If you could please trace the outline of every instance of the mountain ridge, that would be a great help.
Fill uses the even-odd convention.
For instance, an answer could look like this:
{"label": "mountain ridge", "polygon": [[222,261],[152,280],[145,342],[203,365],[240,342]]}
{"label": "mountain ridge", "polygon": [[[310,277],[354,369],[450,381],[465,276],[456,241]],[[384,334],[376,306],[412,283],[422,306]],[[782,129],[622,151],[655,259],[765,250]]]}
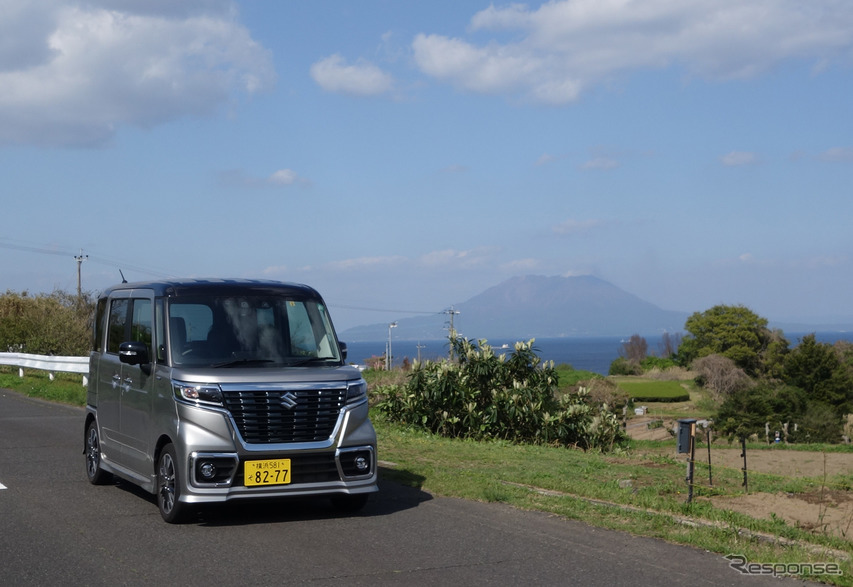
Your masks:
{"label": "mountain ridge", "polygon": [[[555,276],[527,275],[510,278],[453,307],[454,326],[461,336],[476,339],[507,339],[554,338],[580,336],[621,336],[657,334],[682,331],[689,313],[664,310],[599,278],[589,275],[567,277]],[[398,319],[393,337],[400,340],[435,340],[447,337],[446,312],[435,315]],[[342,340],[355,341],[385,340],[388,335],[388,322],[350,328],[341,333]]]}

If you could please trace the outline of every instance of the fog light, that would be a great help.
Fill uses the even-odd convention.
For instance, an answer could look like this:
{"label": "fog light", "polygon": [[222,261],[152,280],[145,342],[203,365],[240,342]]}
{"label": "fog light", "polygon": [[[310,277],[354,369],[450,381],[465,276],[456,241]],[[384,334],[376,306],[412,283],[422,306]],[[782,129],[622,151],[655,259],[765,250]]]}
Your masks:
{"label": "fog light", "polygon": [[217,471],[215,465],[210,462],[203,462],[200,467],[200,472],[203,478],[208,479],[206,480],[213,479],[215,476]]}
{"label": "fog light", "polygon": [[359,471],[364,472],[369,469],[369,463],[367,459],[363,456],[358,456],[355,460],[355,466]]}

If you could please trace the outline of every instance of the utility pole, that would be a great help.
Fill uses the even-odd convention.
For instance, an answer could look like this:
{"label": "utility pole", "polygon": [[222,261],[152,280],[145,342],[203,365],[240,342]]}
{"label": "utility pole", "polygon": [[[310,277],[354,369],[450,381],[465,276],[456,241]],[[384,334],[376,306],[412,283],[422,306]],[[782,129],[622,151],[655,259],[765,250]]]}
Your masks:
{"label": "utility pole", "polygon": [[450,338],[454,337],[456,333],[454,325],[454,316],[460,314],[460,311],[455,310],[453,306],[442,312],[446,315],[449,315],[449,322]]}
{"label": "utility pole", "polygon": [[392,344],[391,333],[391,328],[397,328],[398,324],[395,320],[394,322],[390,323],[388,327],[388,340],[386,358],[386,370],[390,371],[393,366]]}
{"label": "utility pole", "polygon": [[82,262],[88,259],[88,255],[83,255],[83,251],[81,247],[80,251],[80,255],[74,257],[77,262],[77,294],[78,298],[82,297],[81,269]]}

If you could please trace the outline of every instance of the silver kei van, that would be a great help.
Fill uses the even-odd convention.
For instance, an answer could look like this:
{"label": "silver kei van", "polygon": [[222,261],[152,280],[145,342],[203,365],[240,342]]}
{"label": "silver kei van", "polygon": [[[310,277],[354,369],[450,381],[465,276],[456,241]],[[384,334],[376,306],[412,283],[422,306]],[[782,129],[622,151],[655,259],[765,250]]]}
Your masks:
{"label": "silver kei van", "polygon": [[97,302],[86,409],[84,447],[87,478],[93,485],[109,482],[114,474],[154,494],[164,521],[171,523],[183,522],[199,505],[233,500],[298,496],[329,496],[336,507],[346,511],[358,511],[377,488],[376,435],[368,416],[367,387],[358,370],[345,364],[346,346],[338,341],[322,297],[309,286],[274,282],[223,280],[184,280],[115,285],[102,293]]}

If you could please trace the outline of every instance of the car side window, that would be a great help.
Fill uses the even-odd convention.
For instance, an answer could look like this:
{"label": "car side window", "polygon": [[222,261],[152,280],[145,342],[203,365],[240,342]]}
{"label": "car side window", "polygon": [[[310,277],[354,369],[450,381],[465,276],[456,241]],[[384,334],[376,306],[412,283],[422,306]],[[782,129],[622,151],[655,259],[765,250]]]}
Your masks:
{"label": "car side window", "polygon": [[156,301],[155,324],[156,330],[157,352],[157,363],[166,363],[167,357],[165,343],[165,324],[164,303],[162,298],[158,298]]}
{"label": "car side window", "polygon": [[121,343],[128,341],[142,342],[146,344],[150,355],[152,348],[153,316],[151,299],[139,298],[131,300],[124,298],[111,300],[108,327],[107,353],[118,354]]}
{"label": "car side window", "polygon": [[131,336],[130,340],[136,342],[142,342],[147,345],[149,356],[151,356],[152,348],[152,337],[153,325],[152,304],[150,299],[134,299],[131,326]]}
{"label": "car side window", "polygon": [[118,354],[120,344],[126,340],[126,330],[129,299],[122,299],[113,299],[110,305],[110,309],[108,325],[107,353]]}

